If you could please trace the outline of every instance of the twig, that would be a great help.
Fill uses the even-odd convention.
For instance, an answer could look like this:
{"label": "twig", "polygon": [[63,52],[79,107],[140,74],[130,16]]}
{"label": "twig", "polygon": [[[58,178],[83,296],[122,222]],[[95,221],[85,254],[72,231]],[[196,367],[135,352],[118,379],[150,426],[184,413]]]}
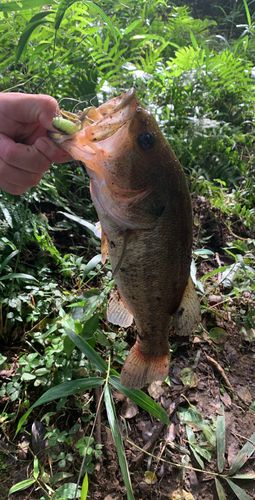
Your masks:
{"label": "twig", "polygon": [[[215,259],[219,267],[221,267],[221,263],[220,258],[218,252],[216,252],[215,255]],[[222,274],[220,271],[218,274],[218,283],[220,283],[222,279]]]}
{"label": "twig", "polygon": [[101,433],[101,404],[102,396],[101,398],[102,392],[102,388],[100,387],[96,387],[95,390],[95,399],[97,410],[96,425],[95,430],[96,444],[102,444]]}
{"label": "twig", "polygon": [[[160,421],[157,425],[155,430],[154,430],[152,435],[143,448],[143,449],[137,456],[133,461],[131,466],[131,470],[137,469],[137,467],[139,467],[143,460],[146,453],[153,447],[161,432],[166,424],[165,423]],[[182,393],[176,400],[171,404],[167,413],[169,418],[170,419],[177,409],[178,405],[182,402],[182,395],[183,394],[187,392],[190,387],[189,386],[185,386],[182,391]]]}
{"label": "twig", "polygon": [[233,393],[234,391],[234,390],[227,377],[223,369],[216,360],[215,360],[209,356],[205,353],[204,354],[206,358],[218,371],[224,380],[226,384],[231,390]]}

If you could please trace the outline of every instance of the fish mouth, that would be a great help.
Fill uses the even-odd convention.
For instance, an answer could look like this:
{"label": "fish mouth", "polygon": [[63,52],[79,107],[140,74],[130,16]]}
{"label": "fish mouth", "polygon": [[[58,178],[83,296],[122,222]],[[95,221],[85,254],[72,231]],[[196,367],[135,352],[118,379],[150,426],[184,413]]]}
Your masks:
{"label": "fish mouth", "polygon": [[54,132],[48,131],[49,137],[57,144],[67,151],[74,159],[83,161],[87,167],[97,171],[99,161],[105,160],[109,157],[117,157],[120,147],[123,148],[123,141],[127,141],[129,125],[138,108],[142,108],[137,96],[135,89],[131,88],[128,92],[123,93],[96,108],[92,107],[84,111],[81,116],[77,115],[78,122],[81,128],[76,132],[71,134],[60,128],[58,132]]}

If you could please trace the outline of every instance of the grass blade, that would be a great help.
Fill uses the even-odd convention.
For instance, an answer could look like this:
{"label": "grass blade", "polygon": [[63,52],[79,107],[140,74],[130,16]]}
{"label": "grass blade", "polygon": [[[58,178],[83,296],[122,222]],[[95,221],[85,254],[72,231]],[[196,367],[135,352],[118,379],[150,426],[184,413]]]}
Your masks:
{"label": "grass blade", "polygon": [[226,480],[231,488],[234,492],[238,498],[240,500],[254,500],[251,496],[246,493],[243,489],[238,486],[229,479],[226,478]]}
{"label": "grass blade", "polygon": [[23,273],[10,273],[0,278],[1,281],[9,279],[15,279],[13,278],[28,280],[33,280],[37,282],[39,281],[34,277],[34,276]]}
{"label": "grass blade", "polygon": [[99,13],[100,15],[107,25],[112,34],[116,41],[117,41],[117,39],[114,27],[109,18],[100,7],[96,4],[90,1],[84,1],[85,5],[86,3],[88,7],[92,7],[93,9],[97,11],[98,15]]}
{"label": "grass blade", "polygon": [[104,382],[104,379],[100,377],[93,377],[86,379],[80,379],[64,383],[57,386],[53,387],[44,393],[31,407],[20,419],[17,427],[16,434],[18,433],[21,427],[33,409],[38,406],[42,405],[60,398],[72,395],[82,390],[85,391],[85,390],[101,386]]}
{"label": "grass blade", "polygon": [[203,276],[202,276],[201,280],[206,280],[210,277],[214,275],[224,271],[228,269],[229,269],[230,266],[223,266],[221,267],[216,269]]}
{"label": "grass blade", "polygon": [[8,255],[5,259],[0,266],[0,274],[4,268],[9,261],[16,255],[19,253],[19,250],[14,250],[16,251],[10,252],[12,253]]}
{"label": "grass blade", "polygon": [[88,475],[86,471],[82,485],[81,498],[81,500],[85,500],[87,499],[88,487]]}
{"label": "grass blade", "polygon": [[30,479],[25,480],[15,484],[9,491],[9,495],[16,492],[27,489],[28,488],[36,482],[34,478],[30,478]]}
{"label": "grass blade", "polygon": [[161,407],[151,398],[140,390],[134,389],[128,389],[121,384],[119,376],[110,375],[109,381],[113,386],[116,389],[124,394],[133,401],[139,406],[144,409],[156,418],[163,422],[167,425],[169,425],[169,419],[165,410]]}
{"label": "grass blade", "polygon": [[217,420],[216,431],[216,435],[217,457],[217,462],[218,470],[220,473],[224,470],[225,464],[225,452],[226,448],[225,429],[225,416],[224,409],[223,405],[221,405],[221,409],[222,415],[218,415]]}
{"label": "grass blade", "polygon": [[88,358],[96,367],[100,372],[105,373],[107,372],[107,368],[108,368],[106,363],[101,357],[91,346],[72,330],[66,328],[65,331],[68,336],[74,343]]}
{"label": "grass blade", "polygon": [[62,20],[64,16],[66,11],[76,0],[61,0],[55,18],[54,26],[55,30],[58,30]]}
{"label": "grass blade", "polygon": [[217,478],[215,476],[215,483],[217,492],[219,499],[220,500],[227,500],[227,498],[223,488],[221,484]]}
{"label": "grass blade", "polygon": [[[48,15],[53,13],[55,11],[47,11],[41,13],[34,16],[28,24],[22,33],[17,46],[15,57],[15,63],[17,64],[22,54],[25,52],[27,44],[31,35],[36,28],[40,25],[45,24],[50,21],[49,20],[45,20],[44,17],[48,16]],[[35,22],[34,18],[36,18]]]}
{"label": "grass blade", "polygon": [[54,1],[46,0],[33,0],[33,4],[30,0],[22,0],[22,2],[15,1],[11,1],[7,3],[1,3],[0,7],[0,11],[9,12],[26,10],[27,9],[31,10],[31,8],[34,8],[47,5],[52,5]]}
{"label": "grass blade", "polygon": [[232,475],[232,479],[236,479],[249,480],[255,480],[255,472],[248,472],[250,473],[241,474],[237,474],[233,476]]}
{"label": "grass blade", "polygon": [[246,0],[243,0],[244,5],[246,13],[248,25],[250,27],[252,26],[250,13],[249,10]]}
{"label": "grass blade", "polygon": [[255,433],[252,434],[252,435],[240,451],[234,461],[229,471],[229,475],[231,475],[231,476],[236,473],[236,471],[240,469],[245,463],[248,459],[255,451]]}
{"label": "grass blade", "polygon": [[126,459],[124,447],[121,434],[119,428],[115,408],[110,389],[107,384],[104,389],[104,395],[105,403],[108,419],[110,426],[115,445],[116,445],[117,452],[122,473],[127,492],[127,500],[135,500],[132,489],[132,486],[128,466]]}
{"label": "grass blade", "polygon": [[194,455],[201,468],[204,469],[204,463],[203,461],[198,454],[195,448],[196,443],[196,439],[194,434],[191,428],[187,425],[186,426],[186,431],[189,443],[190,448]]}

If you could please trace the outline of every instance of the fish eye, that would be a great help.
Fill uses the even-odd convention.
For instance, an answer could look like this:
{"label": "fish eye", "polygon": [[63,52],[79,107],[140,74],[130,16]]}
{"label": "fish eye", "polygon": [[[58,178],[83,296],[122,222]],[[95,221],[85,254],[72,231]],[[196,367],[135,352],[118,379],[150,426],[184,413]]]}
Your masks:
{"label": "fish eye", "polygon": [[156,141],[156,137],[154,133],[150,131],[144,131],[139,135],[137,139],[139,147],[144,151],[149,151],[153,149],[155,145]]}

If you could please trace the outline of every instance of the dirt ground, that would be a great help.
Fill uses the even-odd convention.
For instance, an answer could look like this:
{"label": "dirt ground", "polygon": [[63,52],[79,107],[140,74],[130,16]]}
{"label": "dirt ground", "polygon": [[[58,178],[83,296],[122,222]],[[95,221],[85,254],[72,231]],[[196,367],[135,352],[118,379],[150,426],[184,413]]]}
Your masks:
{"label": "dirt ground", "polygon": [[[222,414],[221,405],[224,407],[226,423],[226,441],[225,468],[222,474],[227,474],[238,452],[255,431],[255,407],[250,404],[255,401],[255,342],[246,341],[241,333],[242,322],[236,312],[241,305],[233,300],[230,306],[224,307],[224,297],[227,291],[215,281],[215,286],[207,299],[207,309],[203,310],[202,323],[203,327],[189,339],[176,337],[173,327],[170,332],[170,344],[174,347],[172,355],[169,378],[171,385],[165,383],[154,386],[153,398],[166,410],[170,417],[170,428],[168,428],[115,392],[114,396],[120,427],[123,434],[135,499],[208,500],[218,500],[215,484],[214,475],[217,471],[217,459],[215,451],[210,461],[204,459],[204,472],[189,447],[185,426],[180,420],[179,412],[194,407],[215,431],[215,419]],[[101,425],[97,432],[97,439],[101,439],[103,446],[103,454],[89,478],[89,498],[97,500],[126,500],[125,488],[112,436],[108,428],[105,410],[101,409]],[[233,234],[227,230],[226,222],[219,212],[211,208],[209,203],[202,197],[193,200],[195,216],[200,223],[194,227],[194,241],[197,246],[201,236],[213,235],[206,247],[217,253],[211,260],[198,263],[198,280],[203,275],[220,266],[226,257],[222,249],[228,241],[233,240]],[[31,465],[31,455],[27,455],[24,461],[20,459],[17,453],[18,438],[10,442],[1,434],[0,443],[3,447],[2,462],[8,467],[0,473],[2,488],[0,492],[0,500],[8,500],[8,489],[13,483],[28,478]],[[31,489],[10,496],[14,500],[38,499],[43,495],[42,490]],[[255,498],[255,480],[234,480],[251,498]],[[224,478],[220,478],[227,500],[244,499],[249,497],[236,496]],[[213,327],[222,328],[226,333],[216,344],[206,334]],[[255,454],[253,453],[239,472],[243,474],[254,471],[255,465]],[[68,418],[64,415],[60,416],[56,414],[58,425],[68,430]],[[233,230],[239,237],[246,238],[243,228],[237,222]],[[183,369],[191,376],[189,385],[184,384]],[[246,307],[246,296],[240,299],[242,307]],[[43,456],[44,466],[47,467],[47,457]],[[133,332],[130,328],[130,338],[134,340]],[[73,415],[73,420],[79,420],[79,415]],[[193,428],[198,439],[199,431]],[[140,449],[145,449],[146,453],[142,453]],[[200,301],[205,304],[204,297]],[[248,299],[253,300],[251,294]],[[125,428],[123,416],[126,422]]]}

